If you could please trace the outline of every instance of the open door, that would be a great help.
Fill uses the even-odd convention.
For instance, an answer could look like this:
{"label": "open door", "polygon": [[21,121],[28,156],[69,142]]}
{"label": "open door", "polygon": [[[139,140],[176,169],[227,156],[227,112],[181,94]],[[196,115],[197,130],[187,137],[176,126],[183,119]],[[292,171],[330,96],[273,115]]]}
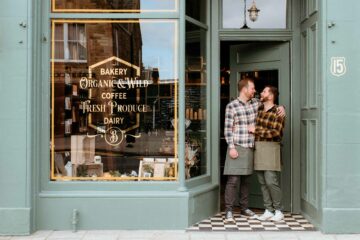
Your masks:
{"label": "open door", "polygon": [[[255,79],[255,85],[258,96],[266,85],[272,85],[278,88],[280,93],[278,104],[285,106],[286,110],[286,118],[282,150],[282,161],[283,165],[280,180],[283,196],[282,202],[285,211],[291,211],[291,203],[292,199],[291,192],[291,167],[292,163],[291,156],[291,138],[290,125],[291,121],[290,98],[290,75],[289,52],[289,43],[246,43],[238,45],[234,45],[230,47],[230,99],[238,97],[237,84],[238,80],[246,76],[251,77]],[[262,195],[256,174],[253,174],[252,179],[249,203],[251,208],[264,208],[263,204]]]}

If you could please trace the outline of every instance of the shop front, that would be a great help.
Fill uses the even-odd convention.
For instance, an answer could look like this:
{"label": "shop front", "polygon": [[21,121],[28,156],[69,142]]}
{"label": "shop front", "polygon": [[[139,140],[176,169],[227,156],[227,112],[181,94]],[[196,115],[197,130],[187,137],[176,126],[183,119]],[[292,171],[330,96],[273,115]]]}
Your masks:
{"label": "shop front", "polygon": [[[208,110],[210,84],[207,80],[207,56],[209,37],[209,8],[204,1],[191,10],[190,20],[185,22],[184,4],[175,0],[129,1],[82,1],[56,1],[47,1],[41,8],[49,10],[43,16],[42,30],[46,32],[40,60],[45,68],[41,76],[43,89],[48,97],[43,99],[42,108],[51,110],[38,124],[44,127],[39,133],[41,137],[41,154],[39,164],[40,187],[37,197],[36,221],[38,229],[183,229],[196,219],[206,217],[217,212],[217,186],[211,182],[209,144],[210,114]],[[200,203],[203,209],[199,214],[199,198],[208,198],[207,204]],[[191,210],[196,217],[188,215]],[[47,143],[50,138],[50,153]]]}
{"label": "shop front", "polygon": [[[17,29],[12,34],[14,41],[4,40],[0,49],[3,77],[10,80],[0,86],[9,86],[1,98],[5,104],[11,95],[18,96],[15,108],[4,104],[4,109],[8,114],[2,118],[4,135],[10,140],[3,142],[0,173],[2,177],[0,188],[6,193],[0,201],[0,217],[9,221],[0,220],[0,234],[27,234],[36,230],[95,229],[184,229],[223,210],[223,195],[226,178],[222,175],[227,145],[223,136],[224,108],[229,101],[237,96],[236,85],[238,80],[248,76],[254,78],[257,91],[270,84],[280,88],[279,104],[286,108],[286,126],[282,149],[283,166],[281,176],[281,185],[284,192],[283,203],[286,211],[303,214],[310,222],[325,232],[342,232],[341,224],[347,224],[346,232],[357,232],[354,221],[344,220],[339,224],[333,221],[341,214],[350,214],[348,208],[358,212],[357,204],[347,200],[347,206],[341,204],[341,195],[331,198],[342,189],[336,182],[341,173],[336,173],[330,166],[336,162],[329,153],[328,145],[338,147],[349,142],[333,142],[332,117],[326,111],[330,106],[326,99],[335,94],[333,78],[344,77],[344,66],[338,57],[329,66],[330,56],[343,54],[336,47],[337,39],[343,40],[343,35],[333,33],[336,23],[327,24],[329,16],[334,16],[335,1],[261,0],[198,0],[134,0],[122,1],[64,0],[30,1],[17,0],[7,4],[1,3],[9,12],[0,12],[4,19],[0,26],[9,25]],[[262,208],[262,200],[256,178],[253,178],[250,202],[252,208]],[[16,8],[21,3],[26,3],[24,8]],[[14,160],[5,164],[5,158]]]}

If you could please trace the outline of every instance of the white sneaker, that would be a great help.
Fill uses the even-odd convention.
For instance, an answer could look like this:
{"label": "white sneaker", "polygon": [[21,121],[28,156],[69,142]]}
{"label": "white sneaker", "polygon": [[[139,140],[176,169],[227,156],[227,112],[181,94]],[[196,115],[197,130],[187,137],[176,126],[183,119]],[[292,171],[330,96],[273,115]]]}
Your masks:
{"label": "white sneaker", "polygon": [[280,210],[276,210],[275,213],[275,215],[269,219],[271,220],[269,221],[273,221],[278,222],[284,219],[284,215],[283,214]]}
{"label": "white sneaker", "polygon": [[261,221],[265,221],[270,219],[274,217],[274,214],[268,210],[266,209],[264,213],[259,217],[257,219]]}
{"label": "white sneaker", "polygon": [[224,219],[225,223],[234,222],[236,221],[234,220],[232,211],[227,211],[225,215],[225,221]]}

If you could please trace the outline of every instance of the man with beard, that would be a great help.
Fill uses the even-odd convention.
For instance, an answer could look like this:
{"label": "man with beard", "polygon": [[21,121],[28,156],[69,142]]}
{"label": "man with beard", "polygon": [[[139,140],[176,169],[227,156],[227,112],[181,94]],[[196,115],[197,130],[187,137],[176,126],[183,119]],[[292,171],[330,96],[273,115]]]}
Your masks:
{"label": "man with beard", "polygon": [[256,118],[256,127],[252,126],[249,127],[249,132],[255,134],[254,170],[256,170],[261,189],[263,196],[265,211],[258,219],[262,221],[270,220],[273,221],[281,221],[284,217],[282,210],[281,199],[282,195],[279,183],[279,172],[281,171],[280,150],[280,143],[282,138],[285,118],[276,114],[278,106],[274,103],[278,96],[278,89],[272,86],[266,86],[261,93],[261,102],[263,103],[258,110],[258,114]]}
{"label": "man with beard", "polygon": [[248,132],[248,127],[255,124],[255,120],[257,115],[257,111],[261,103],[258,99],[253,98],[255,93],[255,86],[252,79],[246,78],[238,82],[239,97],[232,101],[226,106],[224,134],[228,145],[224,169],[224,175],[228,175],[228,177],[225,189],[225,222],[234,222],[233,213],[233,206],[235,202],[237,193],[237,187],[240,183],[240,192],[239,201],[241,212],[244,216],[254,217],[255,215],[248,207],[250,177],[253,172],[253,157],[254,135]]}

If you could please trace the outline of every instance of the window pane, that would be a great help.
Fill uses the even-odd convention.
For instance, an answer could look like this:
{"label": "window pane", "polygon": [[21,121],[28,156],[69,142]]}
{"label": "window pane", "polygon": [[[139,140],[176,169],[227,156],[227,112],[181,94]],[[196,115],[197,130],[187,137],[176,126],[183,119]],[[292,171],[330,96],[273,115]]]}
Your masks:
{"label": "window pane", "polygon": [[[282,29],[286,28],[286,0],[223,0],[223,28],[242,28],[244,25],[244,7],[246,2],[246,23],[249,28],[261,28],[265,29],[270,28],[278,28]],[[256,7],[259,10],[257,19],[250,20],[249,15],[249,10],[253,5],[254,3]]]}
{"label": "window pane", "polygon": [[206,4],[207,0],[195,0],[197,1],[191,0],[186,0],[186,15],[195,19],[206,24],[206,16],[207,8]]}
{"label": "window pane", "polygon": [[55,28],[55,40],[58,40],[63,41],[64,39],[64,35],[63,31],[64,27],[61,25],[56,25]]}
{"label": "window pane", "polygon": [[187,179],[201,175],[206,173],[207,162],[206,155],[206,117],[207,113],[206,92],[207,79],[206,68],[206,30],[187,22],[186,27],[186,91],[185,95],[186,107],[185,113],[186,121],[186,138],[185,159],[186,177]]}
{"label": "window pane", "polygon": [[86,62],[87,58],[86,49],[87,48],[86,37],[85,24],[81,23],[66,23],[62,24],[55,24],[55,32],[54,36],[55,40],[55,61],[66,62]]}
{"label": "window pane", "polygon": [[159,11],[163,11],[167,12],[172,11],[177,11],[178,5],[178,0],[105,0],[101,1],[85,0],[52,0],[53,12],[136,12]]}
{"label": "window pane", "polygon": [[74,36],[66,44],[53,40],[54,48],[53,57],[59,57],[63,55],[64,48],[58,45],[68,45],[69,59],[88,59],[84,62],[74,61],[52,61],[51,68],[52,105],[51,120],[51,180],[177,180],[177,105],[178,99],[177,84],[178,80],[177,65],[177,21],[173,20],[160,21],[154,20],[83,20],[72,23],[65,23],[60,20],[53,20],[52,30],[64,29]]}

